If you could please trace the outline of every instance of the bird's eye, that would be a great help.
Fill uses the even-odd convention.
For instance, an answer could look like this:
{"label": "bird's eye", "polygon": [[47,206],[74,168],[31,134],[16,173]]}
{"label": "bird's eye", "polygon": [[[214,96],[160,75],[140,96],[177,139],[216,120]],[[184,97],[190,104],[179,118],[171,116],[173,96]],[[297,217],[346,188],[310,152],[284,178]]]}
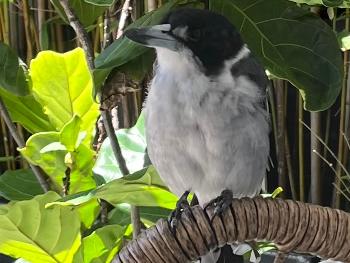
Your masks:
{"label": "bird's eye", "polygon": [[197,30],[193,30],[190,35],[190,40],[194,41],[198,41],[201,37],[202,33],[200,29],[195,29]]}

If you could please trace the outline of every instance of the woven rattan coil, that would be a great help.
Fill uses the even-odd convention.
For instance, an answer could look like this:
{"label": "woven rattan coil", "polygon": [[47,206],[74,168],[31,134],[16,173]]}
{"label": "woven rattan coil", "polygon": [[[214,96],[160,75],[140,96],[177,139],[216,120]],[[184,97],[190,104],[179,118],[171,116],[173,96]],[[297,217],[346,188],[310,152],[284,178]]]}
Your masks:
{"label": "woven rattan coil", "polygon": [[269,241],[274,242],[279,250],[286,253],[292,251],[317,255],[323,258],[329,258],[345,262],[350,262],[350,214],[334,209],[289,200],[275,199],[257,197],[252,199],[248,198],[234,199],[230,207],[224,211],[221,216],[215,216],[212,221],[213,210],[210,206],[204,211],[199,206],[195,206],[183,212],[174,234],[167,221],[163,219],[158,221],[156,225],[146,230],[136,239],[127,244],[114,259],[114,263],[126,263],[133,262],[142,263],[147,262],[158,263],[182,263],[194,261],[201,256],[218,247],[236,242],[251,241]]}

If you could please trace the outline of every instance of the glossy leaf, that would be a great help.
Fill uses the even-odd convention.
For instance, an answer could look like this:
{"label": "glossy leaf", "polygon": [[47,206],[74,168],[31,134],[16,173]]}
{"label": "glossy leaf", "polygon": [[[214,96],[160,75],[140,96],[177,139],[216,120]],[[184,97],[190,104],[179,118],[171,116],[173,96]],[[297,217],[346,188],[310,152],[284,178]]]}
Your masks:
{"label": "glossy leaf", "polygon": [[49,209],[45,209],[45,203],[54,201],[60,196],[53,192],[49,192],[44,195],[40,195],[30,200],[14,202],[7,205],[3,205],[0,211],[0,253],[6,254],[16,258],[20,257],[30,262],[43,263],[72,262],[73,258],[81,243],[79,217],[76,211],[65,207],[56,207]]}
{"label": "glossy leaf", "polygon": [[36,101],[33,95],[19,96],[12,94],[4,89],[0,89],[0,95],[3,100],[5,105],[9,111],[11,119],[15,122],[19,123],[27,130],[32,133],[54,130],[54,128],[49,121],[48,116],[44,114],[42,106]]}
{"label": "glossy leaf", "polygon": [[81,130],[91,134],[95,124],[96,119],[99,113],[98,106],[94,101],[92,97],[92,91],[93,87],[92,78],[89,72],[85,57],[84,52],[81,48],[77,48],[72,51],[62,54],[51,51],[41,51],[36,58],[31,61],[30,72],[33,87],[32,88],[35,97],[43,107],[51,122],[54,127],[59,130],[76,115],[80,117],[81,121]]}
{"label": "glossy leaf", "polygon": [[116,179],[101,186],[94,190],[71,196],[66,197],[59,201],[54,202],[48,206],[56,205],[69,206],[74,206],[82,204],[96,198],[105,200],[113,205],[124,203],[140,206],[154,206],[172,209],[176,206],[177,198],[175,195],[168,191],[164,184],[155,170],[151,165],[150,167],[144,169],[126,177]]}
{"label": "glossy leaf", "polygon": [[[73,9],[79,20],[85,27],[87,27],[91,25],[96,21],[98,17],[102,15],[104,11],[108,8],[108,6],[91,4],[87,1],[79,0],[70,0],[69,3],[71,8]],[[62,7],[59,2],[59,0],[51,0],[51,2],[54,6],[57,12],[64,21],[68,24],[69,24],[67,17]]]}
{"label": "glossy leaf", "polygon": [[29,92],[28,86],[26,80],[25,74],[23,68],[19,64],[19,59],[15,52],[11,48],[5,44],[0,42],[0,87],[5,89],[10,92],[17,95],[27,95]]}
{"label": "glossy leaf", "polygon": [[88,236],[83,239],[82,244],[82,248],[81,252],[83,256],[84,263],[106,263],[111,261],[106,259],[113,257],[119,249],[121,245],[122,239],[124,235],[127,228],[122,226],[116,225],[109,225],[98,229]]}
{"label": "glossy leaf", "polygon": [[298,88],[304,99],[304,108],[312,111],[323,110],[331,106],[337,97],[341,88],[343,73],[342,59],[336,37],[331,28],[318,17],[288,1],[280,0],[261,1],[257,0],[211,0],[210,9],[225,15],[240,31],[248,45],[271,73],[279,78],[286,79]]}
{"label": "glossy leaf", "polygon": [[1,196],[9,200],[25,200],[30,199],[39,194],[43,194],[43,191],[41,187],[31,169],[20,169],[16,170],[9,170],[4,173],[0,176],[0,196]]}
{"label": "glossy leaf", "polygon": [[[145,115],[141,114],[135,126],[129,129],[119,129],[116,133],[122,152],[124,158],[125,158],[128,169],[132,173],[142,169],[144,164],[145,151],[146,147],[146,143],[144,125],[144,116]],[[115,158],[111,147],[109,138],[106,138],[102,145],[95,165],[93,169],[94,173],[102,177],[106,183],[114,179],[119,178],[123,176],[119,168],[119,166]]]}

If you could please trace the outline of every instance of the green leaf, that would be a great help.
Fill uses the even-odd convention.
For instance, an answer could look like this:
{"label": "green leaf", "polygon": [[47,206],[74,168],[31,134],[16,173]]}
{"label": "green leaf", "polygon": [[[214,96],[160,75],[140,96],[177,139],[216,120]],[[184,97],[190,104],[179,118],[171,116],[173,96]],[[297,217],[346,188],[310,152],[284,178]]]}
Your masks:
{"label": "green leaf", "polygon": [[49,205],[75,206],[86,202],[92,199],[97,198],[105,200],[113,205],[124,203],[140,206],[154,206],[172,209],[176,206],[177,198],[175,195],[168,191],[164,184],[155,170],[152,166],[148,167],[131,175],[122,178],[116,179],[101,186],[94,190],[64,198]]}
{"label": "green leaf", "polygon": [[0,177],[0,195],[5,198],[9,200],[23,200],[30,199],[37,195],[44,193],[41,187],[31,169],[19,169],[17,170],[9,170],[3,173]]}
{"label": "green leaf", "polygon": [[88,236],[83,239],[82,244],[82,249],[81,253],[83,253],[84,263],[105,263],[111,261],[107,261],[107,258],[114,256],[119,249],[121,245],[122,239],[124,235],[127,228],[122,226],[116,225],[109,225],[98,229]]}
{"label": "green leaf", "polygon": [[[69,3],[70,7],[71,7],[81,23],[86,27],[90,26],[90,25],[94,24],[98,17],[102,15],[104,11],[109,7],[105,5],[97,5],[88,3],[88,1],[76,0],[70,0]],[[64,21],[68,24],[69,24],[67,17],[62,7],[59,2],[59,0],[51,0],[51,2],[54,6],[57,12]]]}
{"label": "green leaf", "polygon": [[31,61],[30,72],[33,87],[32,88],[35,97],[43,107],[51,122],[54,127],[59,130],[76,115],[80,117],[81,121],[81,130],[87,132],[87,134],[92,134],[95,122],[98,115],[98,105],[93,101],[92,94],[93,85],[91,76],[85,58],[84,52],[81,48],[77,48],[69,52],[62,54],[51,51],[41,51],[36,58]]}
{"label": "green leaf", "polygon": [[280,0],[261,1],[257,0],[216,0],[210,2],[210,9],[227,16],[240,31],[248,45],[273,75],[291,82],[300,92],[304,99],[304,107],[310,111],[324,110],[333,104],[339,93],[343,76],[342,59],[336,37],[331,28],[318,17],[288,1]]}
{"label": "green leaf", "polygon": [[111,6],[113,4],[114,0],[83,0],[86,2],[94,5],[103,6]]}
{"label": "green leaf", "polygon": [[[127,166],[131,174],[132,173],[140,170],[143,168],[145,155],[146,143],[144,125],[144,114],[141,114],[135,126],[129,129],[119,129],[116,133],[117,138],[121,148],[124,159],[125,158]],[[124,176],[120,170],[119,165],[114,156],[112,148],[110,144],[109,138],[106,138],[102,145],[95,165],[93,169],[94,173],[102,177],[106,183],[114,179]]]}
{"label": "green leaf", "polygon": [[[78,133],[80,129],[79,122],[79,118],[73,117],[72,121],[62,128],[61,132],[47,132],[37,133],[31,136],[27,141],[25,147],[19,150],[24,157],[30,162],[39,166],[49,175],[56,188],[62,189],[63,185],[62,181],[68,168],[70,169],[70,193],[74,193],[94,188],[96,185],[92,173],[92,168],[94,164],[94,152],[89,147],[84,144],[79,144],[75,143],[79,140]],[[71,141],[66,137],[70,134],[72,136]],[[69,163],[66,162],[67,153],[69,156]],[[74,148],[69,148],[74,146]]]}
{"label": "green leaf", "polygon": [[25,74],[23,68],[19,64],[19,59],[15,52],[11,48],[5,44],[0,42],[0,86],[8,91],[17,95],[27,95],[29,92],[28,86],[26,80]]}
{"label": "green leaf", "polygon": [[[95,64],[97,69],[101,69],[112,68],[120,66],[128,62],[142,54],[147,51],[147,48],[137,44],[124,37],[122,37],[113,42],[113,43],[104,50],[101,53],[95,60]],[[125,30],[136,27],[148,26],[158,24],[167,13],[179,3],[179,1],[170,1],[158,9],[150,12],[140,18],[133,23],[128,26]]]}
{"label": "green leaf", "polygon": [[77,207],[77,210],[79,214],[80,218],[80,220],[84,228],[87,229],[91,228],[100,212],[100,206],[97,200],[91,200]]}
{"label": "green leaf", "polygon": [[20,257],[30,262],[43,263],[72,262],[74,254],[76,253],[81,243],[80,230],[80,222],[77,212],[66,207],[56,207],[49,209],[45,209],[44,206],[47,202],[51,202],[58,199],[60,196],[53,192],[49,192],[44,195],[40,195],[30,200],[14,202],[1,206],[4,208],[0,214],[0,253],[2,253],[16,258]]}
{"label": "green leaf", "polygon": [[152,68],[155,58],[155,53],[153,49],[150,49],[138,57],[119,67],[117,71],[125,73],[128,77],[134,81],[140,82],[143,81],[147,73],[149,73]]}
{"label": "green leaf", "polygon": [[157,206],[172,209],[174,208],[177,201],[177,197],[168,191],[153,167],[152,166],[148,168],[135,173],[126,177],[114,180],[102,186],[95,191],[95,197],[105,200],[112,204],[127,203],[139,206]]}
{"label": "green leaf", "polygon": [[78,147],[80,143],[78,140],[80,132],[81,120],[78,116],[75,115],[72,119],[72,120],[67,123],[62,129],[62,131],[60,134],[60,142],[65,146],[67,150],[72,152],[73,151]]}
{"label": "green leaf", "polygon": [[342,51],[346,51],[350,49],[350,33],[346,31],[343,31],[337,34],[338,41]]}
{"label": "green leaf", "polygon": [[[139,207],[141,221],[148,227],[154,225],[160,218],[164,218],[164,219],[168,218],[168,217],[172,211],[172,210],[159,207]],[[111,224],[127,225],[131,224],[131,206],[128,204],[117,204],[113,210],[109,212],[108,217],[108,223]]]}
{"label": "green leaf", "polygon": [[54,128],[49,121],[48,116],[44,114],[42,106],[36,101],[33,95],[19,96],[12,94],[5,90],[0,88],[0,95],[3,100],[5,105],[9,112],[12,120],[19,123],[26,129],[30,132],[33,133],[45,131],[54,130]]}

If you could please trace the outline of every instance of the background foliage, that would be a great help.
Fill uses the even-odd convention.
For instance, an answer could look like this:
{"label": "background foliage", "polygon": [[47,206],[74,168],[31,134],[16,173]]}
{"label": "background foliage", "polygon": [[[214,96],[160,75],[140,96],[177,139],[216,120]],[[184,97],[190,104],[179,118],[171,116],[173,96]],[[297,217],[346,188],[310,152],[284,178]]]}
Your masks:
{"label": "background foliage", "polygon": [[[271,163],[264,192],[272,192],[278,185],[284,188],[283,196],[348,210],[349,197],[348,148],[350,108],[347,102],[350,98],[348,83],[348,51],[350,47],[349,20],[349,1],[335,0],[290,1],[286,0],[261,1],[257,0],[176,0],[162,1],[100,0],[68,1],[70,6],[88,34],[94,54],[94,69],[87,63],[84,51],[69,22],[61,0],[15,1],[0,0],[0,97],[16,126],[16,133],[27,142],[17,148],[5,123],[4,110],[0,122],[2,137],[0,141],[0,195],[4,204],[0,205],[0,253],[31,262],[110,262],[121,247],[130,239],[138,224],[145,228],[154,224],[159,218],[166,217],[174,207],[177,199],[167,188],[145,158],[146,143],[142,107],[155,56],[153,51],[138,45],[120,36],[126,28],[158,24],[167,12],[178,7],[189,6],[199,8],[208,8],[224,15],[234,24],[257,57],[265,67],[271,80],[267,100],[272,121],[271,144]],[[106,131],[99,116],[105,112],[111,112],[111,121],[130,175],[126,175],[114,156],[113,142],[114,138],[106,138]],[[28,163],[37,166],[48,183],[51,191],[44,191],[37,179],[37,172],[28,167]],[[135,221],[135,213],[138,209],[140,222]]]}

